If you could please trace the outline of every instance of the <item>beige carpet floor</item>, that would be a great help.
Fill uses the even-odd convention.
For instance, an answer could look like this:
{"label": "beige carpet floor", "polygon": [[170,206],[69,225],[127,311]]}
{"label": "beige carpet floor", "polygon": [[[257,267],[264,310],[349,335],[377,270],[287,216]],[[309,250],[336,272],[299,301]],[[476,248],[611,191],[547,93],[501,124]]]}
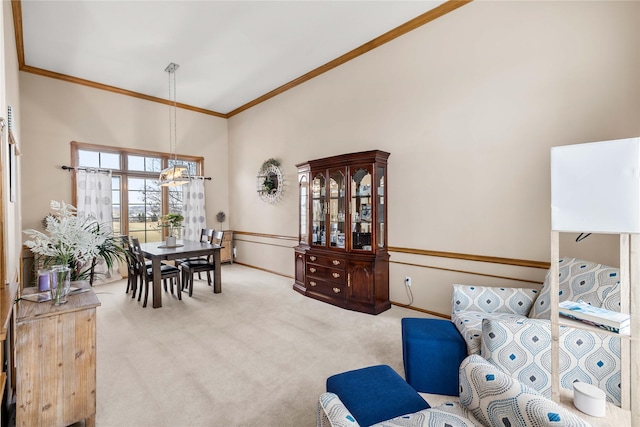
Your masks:
{"label": "beige carpet floor", "polygon": [[389,310],[376,316],[341,309],[303,296],[292,290],[293,280],[236,264],[222,266],[223,293],[215,295],[205,281],[196,281],[193,298],[183,294],[183,301],[163,291],[163,308],[144,307],[125,293],[126,280],[95,286],[102,305],[97,311],[97,423],[98,427],[117,426],[314,426],[316,422],[316,404],[318,396],[325,391],[325,379],[332,374],[377,364],[388,364],[403,376],[400,321],[404,317],[430,317],[419,312],[394,306]]}

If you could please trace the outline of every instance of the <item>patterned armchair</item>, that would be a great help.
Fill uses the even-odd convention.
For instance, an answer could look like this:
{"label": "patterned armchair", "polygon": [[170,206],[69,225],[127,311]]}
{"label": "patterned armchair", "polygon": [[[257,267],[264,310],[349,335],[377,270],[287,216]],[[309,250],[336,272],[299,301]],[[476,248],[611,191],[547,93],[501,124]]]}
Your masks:
{"label": "patterned armchair", "polygon": [[[467,344],[468,354],[479,354],[529,386],[550,397],[551,382],[549,375],[551,339],[549,321],[550,315],[549,272],[541,289],[507,288],[455,285],[452,298],[452,321]],[[571,389],[574,381],[586,382],[597,386],[605,392],[609,401],[620,406],[620,338],[602,333],[596,333],[569,327],[560,327],[561,387]],[[578,259],[565,257],[560,259],[559,274],[559,301],[581,299],[593,305],[616,311],[620,311],[619,269]]]}
{"label": "patterned armchair", "polygon": [[[404,415],[376,424],[372,427],[421,427],[436,426],[467,427],[501,425],[527,425],[536,426],[551,425],[568,427],[573,426],[586,426],[590,425],[571,412],[543,396],[535,390],[512,377],[488,361],[477,355],[470,355],[460,364],[460,402],[448,402],[435,407]],[[323,393],[318,402],[317,427],[356,427],[360,425],[335,393]]]}

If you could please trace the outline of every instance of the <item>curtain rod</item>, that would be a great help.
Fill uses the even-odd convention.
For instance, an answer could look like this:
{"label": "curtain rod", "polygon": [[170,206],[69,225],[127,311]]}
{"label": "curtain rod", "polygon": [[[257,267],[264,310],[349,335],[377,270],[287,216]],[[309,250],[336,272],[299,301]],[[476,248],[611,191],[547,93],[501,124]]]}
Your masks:
{"label": "curtain rod", "polygon": [[[93,171],[104,172],[112,172],[111,170],[107,169],[92,168],[80,167],[74,167],[63,165],[61,168],[64,170],[70,170],[68,171],[77,170]],[[210,177],[195,176],[191,176],[190,179],[195,179],[212,180],[212,178]]]}
{"label": "curtain rod", "polygon": [[64,170],[72,171],[73,170],[93,171],[110,173],[111,171],[112,170],[106,169],[93,168],[79,167],[72,167],[64,165],[61,168]]}

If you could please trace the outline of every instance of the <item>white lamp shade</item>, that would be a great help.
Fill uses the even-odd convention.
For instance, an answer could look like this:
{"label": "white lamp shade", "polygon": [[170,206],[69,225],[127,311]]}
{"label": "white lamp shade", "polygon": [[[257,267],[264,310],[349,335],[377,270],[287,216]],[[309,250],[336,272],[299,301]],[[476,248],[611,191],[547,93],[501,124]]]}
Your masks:
{"label": "white lamp shade", "polygon": [[640,233],[640,137],[555,147],[551,148],[551,204],[552,230],[565,232],[622,233]]}

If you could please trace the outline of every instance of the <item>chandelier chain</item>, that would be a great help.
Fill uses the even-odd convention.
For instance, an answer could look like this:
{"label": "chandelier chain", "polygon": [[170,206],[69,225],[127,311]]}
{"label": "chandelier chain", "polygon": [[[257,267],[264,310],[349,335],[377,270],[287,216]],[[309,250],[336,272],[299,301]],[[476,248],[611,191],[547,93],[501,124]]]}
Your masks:
{"label": "chandelier chain", "polygon": [[177,161],[177,103],[176,82],[175,71],[176,67],[167,66],[167,71],[169,75],[169,94],[170,98],[173,102],[169,111],[170,115],[169,124],[170,122],[169,133],[170,149],[170,153],[172,153],[174,158],[174,162]]}

